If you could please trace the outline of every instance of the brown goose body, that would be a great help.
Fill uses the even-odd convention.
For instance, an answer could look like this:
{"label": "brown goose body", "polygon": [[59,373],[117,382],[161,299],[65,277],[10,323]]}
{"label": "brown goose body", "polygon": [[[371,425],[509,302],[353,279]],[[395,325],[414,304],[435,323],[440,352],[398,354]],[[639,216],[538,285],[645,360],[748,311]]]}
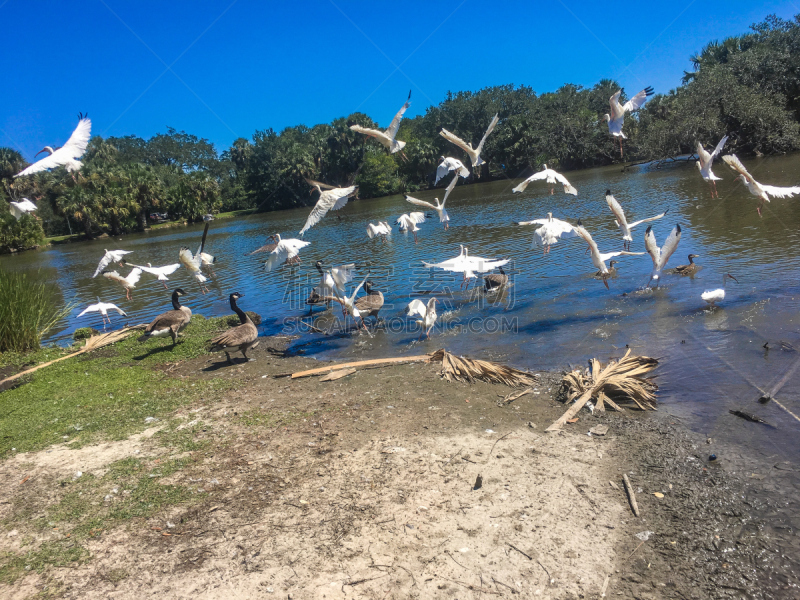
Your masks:
{"label": "brown goose body", "polygon": [[699,255],[693,254],[688,255],[689,265],[680,265],[672,269],[665,270],[665,273],[670,274],[675,274],[685,276],[689,276],[693,275],[701,268],[698,264],[693,262],[693,259],[699,257]]}
{"label": "brown goose body", "polygon": [[499,267],[500,274],[489,274],[484,276],[484,283],[485,291],[496,290],[508,284],[508,277],[505,273],[502,267]]}
{"label": "brown goose body", "polygon": [[[277,243],[268,243],[246,254],[248,256],[253,255],[258,253],[271,252],[277,247]],[[268,240],[274,239],[272,235]]]}
{"label": "brown goose body", "polygon": [[368,281],[364,283],[364,289],[366,290],[368,295],[360,298],[355,302],[355,306],[359,311],[362,317],[372,316],[378,319],[378,314],[384,304],[384,297],[382,292],[373,288],[372,286],[372,282]]}
{"label": "brown goose body", "polygon": [[238,293],[234,293],[230,295],[230,305],[232,309],[240,318],[240,324],[227,330],[227,331],[210,341],[211,346],[209,351],[214,352],[224,351],[229,363],[233,364],[230,355],[231,352],[240,351],[247,360],[252,361],[256,359],[246,357],[246,351],[258,345],[258,330],[248,315],[237,306],[237,300],[244,296]]}
{"label": "brown goose body", "polygon": [[151,338],[164,336],[168,335],[172,337],[174,346],[177,342],[178,334],[190,323],[192,315],[191,309],[180,304],[179,297],[186,294],[183,290],[179,288],[173,292],[172,297],[173,310],[158,315],[146,328],[143,336],[139,337],[139,341],[145,341]]}
{"label": "brown goose body", "polygon": [[618,264],[618,262],[612,259],[609,263],[608,271],[604,278],[601,271],[596,272],[594,276],[595,279],[604,279],[610,277],[616,277],[618,274],[616,267],[613,265]]}

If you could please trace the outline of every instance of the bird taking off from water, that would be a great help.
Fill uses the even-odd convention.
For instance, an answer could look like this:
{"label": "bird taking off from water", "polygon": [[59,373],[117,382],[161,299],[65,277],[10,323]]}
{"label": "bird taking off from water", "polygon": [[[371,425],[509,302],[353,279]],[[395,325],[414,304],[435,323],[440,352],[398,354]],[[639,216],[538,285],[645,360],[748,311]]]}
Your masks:
{"label": "bird taking off from water", "polygon": [[712,172],[711,167],[714,159],[719,155],[729,137],[726,134],[720,141],[711,153],[707,152],[701,143],[697,141],[697,152],[699,160],[696,163],[702,177],[706,181],[710,183],[711,187],[711,194],[712,198],[719,197],[715,181],[723,179],[718,177]]}
{"label": "bird taking off from water", "polygon": [[660,219],[666,215],[668,211],[650,218],[640,220],[632,223],[628,223],[622,207],[608,189],[605,198],[608,205],[615,217],[615,223],[621,231],[623,235],[623,250],[630,250],[630,245],[632,241],[631,230],[638,225],[642,223],[649,222]]}
{"label": "bird taking off from water", "polygon": [[800,186],[788,187],[778,187],[761,184],[754,179],[735,154],[723,156],[723,161],[740,174],[737,178],[741,178],[747,187],[751,194],[761,199],[761,201],[757,209],[759,216],[761,216],[761,212],[764,202],[770,202],[770,196],[779,198],[792,197],[800,193]]}
{"label": "bird taking off from water", "polygon": [[471,143],[466,142],[446,129],[442,128],[440,135],[463,150],[469,155],[473,168],[478,167],[486,162],[480,156],[484,145],[488,137],[499,122],[499,115],[495,114],[488,127],[486,132],[477,147],[473,149]]}
{"label": "bird taking off from water", "polygon": [[681,237],[681,227],[678,223],[660,249],[657,245],[655,235],[652,230],[652,226],[648,226],[645,235],[645,249],[650,256],[653,262],[653,268],[648,285],[652,280],[656,280],[656,287],[658,285],[663,269],[671,255],[675,252]]}
{"label": "bird taking off from water", "polygon": [[55,149],[50,146],[45,146],[37,155],[43,152],[49,152],[48,156],[34,163],[19,173],[15,177],[33,174],[63,166],[70,172],[79,171],[82,165],[80,159],[87,148],[91,133],[91,120],[79,113],[79,123],[66,143],[62,147]]}
{"label": "bird taking off from water", "polygon": [[632,252],[624,251],[608,253],[600,253],[596,243],[586,229],[579,225],[574,227],[575,232],[588,244],[593,264],[598,270],[597,276],[601,278],[606,288],[609,289],[607,279],[611,276],[605,262],[614,257],[628,255],[642,255],[642,252]]}
{"label": "bird taking off from water", "polygon": [[654,92],[652,87],[647,87],[623,104],[625,105],[620,104],[619,99],[622,90],[617,91],[610,99],[610,107],[611,113],[603,115],[608,124],[608,129],[612,136],[619,138],[620,150],[620,157],[623,157],[622,139],[627,139],[627,136],[623,133],[622,129],[624,122],[624,117],[626,112],[634,112],[641,108],[649,96],[653,95]]}
{"label": "bird taking off from water", "polygon": [[530,225],[542,225],[534,233],[533,242],[532,247],[540,246],[543,247],[543,254],[549,253],[551,245],[557,243],[559,239],[566,239],[576,237],[578,235],[575,231],[573,226],[567,222],[559,219],[554,219],[549,211],[547,218],[534,220],[525,222],[516,222],[517,225],[525,226]]}
{"label": "bird taking off from water", "polygon": [[426,337],[430,337],[430,332],[433,328],[437,319],[436,306],[437,298],[431,297],[426,305],[419,299],[413,299],[408,305],[405,310],[405,314],[409,316],[419,316],[422,318],[415,322],[421,326],[420,339],[423,332]]}
{"label": "bird taking off from water", "polygon": [[445,208],[445,204],[448,197],[456,185],[459,175],[455,174],[452,180],[445,190],[444,198],[440,204],[438,198],[434,198],[435,205],[428,202],[413,197],[406,194],[405,199],[410,203],[432,209],[436,211],[446,231],[449,227],[449,216]]}
{"label": "bird taking off from water", "polygon": [[401,150],[407,143],[395,139],[399,126],[404,114],[410,105],[411,90],[409,92],[408,99],[395,116],[390,125],[385,131],[378,130],[361,126],[357,124],[348,124],[351,130],[368,136],[373,137],[389,150],[393,154]]}

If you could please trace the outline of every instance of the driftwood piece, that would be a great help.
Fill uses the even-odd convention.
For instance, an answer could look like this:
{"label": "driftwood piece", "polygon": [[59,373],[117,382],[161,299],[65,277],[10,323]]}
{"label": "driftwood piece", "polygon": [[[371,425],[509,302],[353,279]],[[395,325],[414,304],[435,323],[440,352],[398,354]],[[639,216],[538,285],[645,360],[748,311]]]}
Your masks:
{"label": "driftwood piece", "polygon": [[77,351],[50,361],[45,362],[6,378],[0,381],[0,387],[7,383],[56,363],[82,354],[90,351],[98,349],[122,340],[129,336],[132,333],[141,329],[141,325],[90,337],[86,342],[85,346]]}
{"label": "driftwood piece", "polygon": [[532,392],[534,388],[530,387],[526,389],[519,392],[513,392],[504,397],[502,402],[498,403],[502,406],[507,405],[521,397]]}
{"label": "driftwood piece", "polygon": [[358,370],[354,368],[346,368],[348,369],[343,369],[332,371],[326,375],[320,378],[320,381],[334,381],[355,373]]}
{"label": "driftwood piece", "polygon": [[636,500],[635,493],[627,475],[623,473],[622,477],[623,481],[633,513],[636,517],[640,516],[638,505]]}
{"label": "driftwood piece", "polygon": [[430,360],[432,355],[425,354],[407,357],[400,357],[381,359],[372,359],[370,360],[336,364],[294,373],[291,374],[291,378],[294,379],[321,374],[330,371],[334,371],[347,368],[383,364],[395,364],[409,362],[416,362]]}

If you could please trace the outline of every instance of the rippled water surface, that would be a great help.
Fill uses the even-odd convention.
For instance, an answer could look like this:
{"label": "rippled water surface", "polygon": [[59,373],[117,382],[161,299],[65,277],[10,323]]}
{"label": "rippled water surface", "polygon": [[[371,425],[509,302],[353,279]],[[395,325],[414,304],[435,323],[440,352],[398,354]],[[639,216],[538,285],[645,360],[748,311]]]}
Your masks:
{"label": "rippled water surface", "polygon": [[[244,257],[272,232],[295,237],[309,212],[307,208],[212,222],[206,250],[217,256],[210,295],[203,295],[183,267],[170,282],[190,292],[184,303],[206,316],[228,314],[227,295],[234,290],[246,294],[240,305],[263,315],[262,333],[296,332],[298,318],[308,311],[303,302],[316,277],[313,261],[370,263],[371,277],[386,296],[388,329],[370,335],[351,333],[328,335],[300,332],[293,349],[321,357],[375,357],[427,351],[444,346],[455,352],[498,359],[518,366],[540,369],[560,368],[619,355],[626,347],[664,359],[659,372],[662,406],[704,433],[737,436],[761,452],[798,455],[797,422],[773,403],[762,407],[754,400],[789,374],[777,397],[795,413],[800,413],[800,371],[790,371],[800,356],[781,340],[799,349],[798,308],[800,301],[800,199],[777,199],[765,207],[763,219],[756,214],[756,201],[723,164],[718,165],[720,199],[713,199],[692,162],[657,169],[638,167],[623,173],[619,166],[568,174],[581,195],[550,194],[546,185],[532,185],[522,194],[512,195],[510,181],[456,187],[448,202],[452,228],[445,232],[435,218],[420,226],[419,241],[395,231],[388,244],[366,238],[365,227],[369,220],[390,220],[414,208],[399,196],[353,202],[341,211],[341,220],[333,213],[305,235],[311,245],[302,252],[302,268],[266,273],[257,257]],[[202,224],[110,239],[70,244],[0,258],[2,269],[40,270],[60,287],[63,299],[81,302],[64,327],[53,335],[54,341],[66,341],[77,326],[100,326],[99,317],[76,318],[79,311],[98,296],[125,308],[131,323],[145,322],[169,306],[169,292],[146,274],[128,302],[122,289],[101,277],[91,277],[104,248],[132,250],[131,261],[159,265],[175,262],[181,245],[198,248]],[[636,292],[647,283],[652,264],[648,256],[622,257],[618,277],[610,281],[610,291],[592,277],[595,271],[582,243],[571,239],[555,245],[548,256],[531,247],[532,228],[515,226],[513,221],[539,218],[552,211],[555,217],[583,221],[603,251],[621,250],[622,240],[603,196],[610,187],[631,221],[670,209],[667,217],[652,224],[660,244],[678,222],[684,230],[680,245],[669,266],[686,263],[688,253],[698,254],[702,270],[693,278],[665,276],[660,287],[652,292]],[[467,244],[471,255],[511,258],[513,285],[497,303],[458,289],[458,280],[422,268],[421,260],[437,262],[458,255],[458,244]],[[402,310],[412,296],[426,298],[437,293],[446,328],[438,328],[428,342],[416,342],[417,331],[401,330]],[[800,155],[747,161],[756,179],[775,185],[794,185],[800,183]],[[728,283],[726,301],[717,310],[708,310],[699,298],[703,290],[720,287],[723,273],[735,274],[740,283]],[[779,427],[775,430],[752,426],[727,413],[732,407],[758,413]],[[332,311],[321,313],[316,326],[326,329],[336,324]],[[643,251],[644,224],[634,230],[633,251]],[[444,191],[415,193],[427,201]]]}

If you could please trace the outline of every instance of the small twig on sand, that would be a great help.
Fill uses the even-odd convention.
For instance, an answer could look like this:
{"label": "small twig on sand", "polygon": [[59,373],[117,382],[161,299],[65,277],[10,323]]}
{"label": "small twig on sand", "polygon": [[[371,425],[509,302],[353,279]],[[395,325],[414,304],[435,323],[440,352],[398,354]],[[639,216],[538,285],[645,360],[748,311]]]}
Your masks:
{"label": "small twig on sand", "polygon": [[494,449],[497,444],[498,443],[510,435],[513,432],[509,432],[496,440],[491,449],[489,453],[489,455],[486,462],[491,458],[492,453]]}
{"label": "small twig on sand", "polygon": [[498,580],[493,576],[492,575],[492,579],[495,584],[499,584],[509,589],[512,593],[516,594],[520,592],[519,591],[511,586],[503,582]]}
{"label": "small twig on sand", "polygon": [[517,399],[523,396],[532,392],[534,388],[533,387],[529,387],[523,391],[517,392],[513,392],[503,397],[503,401],[499,403],[501,406],[505,406],[511,403]]}
{"label": "small twig on sand", "polygon": [[637,546],[625,559],[626,560],[630,559],[636,552],[645,542],[646,541],[641,541]]}
{"label": "small twig on sand", "polygon": [[536,561],[539,565],[545,572],[547,575],[549,583],[553,583],[553,580],[549,572],[545,566],[537,559],[536,560]]}
{"label": "small twig on sand", "polygon": [[600,593],[602,597],[600,598],[605,597],[605,593],[607,589],[610,580],[610,576],[611,575],[607,574]]}
{"label": "small twig on sand", "polygon": [[635,516],[638,517],[640,516],[638,506],[633,488],[626,474],[623,473],[622,477],[632,510]]}
{"label": "small twig on sand", "polygon": [[518,548],[512,544],[511,544],[507,542],[507,545],[521,554],[530,560],[534,559],[529,555]]}
{"label": "small twig on sand", "polygon": [[457,561],[455,559],[448,551],[445,551],[445,554],[451,558],[456,564],[466,570],[470,570],[468,569],[462,565]]}
{"label": "small twig on sand", "polygon": [[494,595],[503,595],[501,594],[479,586],[476,586],[459,581],[451,579],[447,577],[439,575],[441,578],[461,586],[472,591]]}

